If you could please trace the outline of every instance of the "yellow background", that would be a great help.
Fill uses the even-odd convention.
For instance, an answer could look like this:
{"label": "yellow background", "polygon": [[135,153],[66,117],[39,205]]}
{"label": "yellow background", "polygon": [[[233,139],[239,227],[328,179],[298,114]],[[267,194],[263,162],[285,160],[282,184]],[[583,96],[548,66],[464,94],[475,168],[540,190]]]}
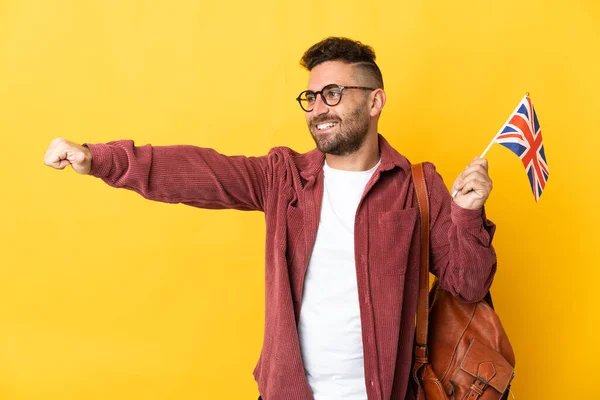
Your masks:
{"label": "yellow background", "polygon": [[526,91],[530,91],[541,124],[551,175],[539,205],[534,202],[521,162],[505,148],[495,145],[488,154],[495,188],[487,204],[489,217],[499,224],[495,242],[500,263],[492,294],[517,354],[517,374],[513,388],[516,399],[590,399],[597,390],[595,378],[599,353],[597,280],[598,166],[600,111],[600,6],[593,0],[552,1],[414,0],[368,2],[353,0],[287,2],[280,0],[252,2],[102,0],[0,0],[0,399],[254,399],[258,394],[251,373],[262,345],[264,225],[261,213],[210,211],[146,201],[132,192],[111,189],[97,179],[43,167],[42,158],[49,141],[59,135],[78,142],[102,142],[129,137],[139,144],[194,144],[232,154],[259,155],[280,144],[305,152],[314,146],[294,98],[306,86],[307,74],[297,64],[304,50],[327,35],[346,35],[375,47],[389,96],[379,130],[412,161],[433,160],[449,186],[463,167],[483,150]]}

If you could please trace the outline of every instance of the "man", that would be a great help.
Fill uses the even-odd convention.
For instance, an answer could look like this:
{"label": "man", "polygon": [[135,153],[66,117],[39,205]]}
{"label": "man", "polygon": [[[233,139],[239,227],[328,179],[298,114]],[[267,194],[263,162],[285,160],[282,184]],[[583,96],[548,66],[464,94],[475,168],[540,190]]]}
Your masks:
{"label": "man", "polygon": [[[261,394],[265,400],[402,399],[413,396],[409,384],[417,297],[419,253],[419,220],[409,161],[392,148],[378,132],[378,121],[386,100],[382,76],[371,47],[345,38],[329,38],[309,48],[300,63],[310,71],[308,87],[298,98],[317,148],[303,155],[284,147],[274,148],[264,157],[223,156],[214,150],[190,146],[136,147],[131,140],[83,146],[61,139],[55,139],[46,153],[45,164],[61,170],[69,164],[78,172],[99,177],[111,186],[132,189],[149,199],[215,209],[261,210],[265,213],[267,230],[265,332],[263,347],[254,373]],[[431,202],[431,272],[440,278],[441,286],[460,299],[471,302],[480,301],[490,288],[497,263],[491,241],[495,226],[485,218],[483,206],[492,188],[485,159],[476,159],[459,175],[453,187],[459,193],[452,199],[432,164],[424,166]]]}

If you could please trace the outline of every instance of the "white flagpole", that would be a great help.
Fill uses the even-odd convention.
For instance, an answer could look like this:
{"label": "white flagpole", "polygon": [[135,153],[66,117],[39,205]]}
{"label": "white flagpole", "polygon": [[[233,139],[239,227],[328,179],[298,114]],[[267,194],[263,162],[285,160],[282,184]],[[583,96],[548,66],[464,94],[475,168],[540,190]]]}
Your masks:
{"label": "white flagpole", "polygon": [[[518,110],[525,99],[529,96],[529,92],[527,92],[518,104],[514,111],[510,115],[505,123],[506,124],[503,124],[498,132],[493,138],[487,147],[479,157],[479,158],[483,158],[489,150],[503,130],[505,126],[509,123],[513,116]],[[458,192],[459,191],[455,190],[452,195],[453,199],[455,197]]]}

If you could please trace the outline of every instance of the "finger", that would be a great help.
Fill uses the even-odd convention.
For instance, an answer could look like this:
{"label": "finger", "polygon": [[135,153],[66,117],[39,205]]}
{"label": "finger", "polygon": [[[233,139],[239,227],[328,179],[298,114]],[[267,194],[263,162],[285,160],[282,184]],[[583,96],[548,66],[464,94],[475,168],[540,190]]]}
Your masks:
{"label": "finger", "polygon": [[492,181],[486,176],[482,174],[476,173],[472,173],[462,181],[463,185],[463,186],[469,182],[479,182],[485,186],[486,187],[491,187],[492,185]]}
{"label": "finger", "polygon": [[76,149],[71,148],[66,150],[66,157],[65,157],[70,163],[75,164],[81,163],[84,159],[85,158],[84,153]]}
{"label": "finger", "polygon": [[55,168],[58,169],[63,170],[66,166],[71,164],[68,160],[64,159],[66,160],[61,160]]}
{"label": "finger", "polygon": [[473,181],[466,183],[460,191],[459,189],[459,193],[461,196],[474,195],[481,198],[484,197],[484,193],[486,193],[480,188],[478,188]]}
{"label": "finger", "polygon": [[483,166],[487,171],[488,167],[488,162],[486,158],[476,157],[477,158],[473,159],[469,165],[479,165]]}
{"label": "finger", "polygon": [[459,190],[463,187],[466,182],[470,180],[475,179],[487,182],[491,185],[491,180],[486,171],[479,168],[473,168],[466,171],[459,176],[455,182],[453,186],[454,189]]}
{"label": "finger", "polygon": [[491,184],[488,171],[488,164],[487,159],[478,157],[477,157],[469,164],[465,168],[459,175],[455,181],[453,187],[456,190],[460,190],[464,185],[464,183],[469,176],[470,175],[475,172],[479,173],[485,176],[485,180],[489,180]]}
{"label": "finger", "polygon": [[491,183],[492,182],[490,178],[485,172],[477,171],[473,171],[462,179],[462,182],[465,182],[469,180],[474,179],[482,181]]}
{"label": "finger", "polygon": [[478,158],[476,158],[470,163],[465,167],[461,174],[463,177],[470,172],[474,170],[477,170],[488,171],[488,164],[486,159]]}
{"label": "finger", "polygon": [[463,174],[467,174],[473,171],[479,171],[483,173],[488,174],[488,169],[487,169],[485,164],[477,163],[472,163],[466,167],[463,171]]}
{"label": "finger", "polygon": [[455,191],[462,189],[463,181],[460,176],[455,180],[455,181],[452,186],[452,189]]}
{"label": "finger", "polygon": [[47,155],[44,159],[44,161],[46,165],[54,168],[58,168],[62,165],[62,161],[66,161],[68,164],[69,162],[67,159],[67,155],[66,151],[58,151],[54,150],[54,151]]}
{"label": "finger", "polygon": [[52,140],[46,152],[47,154],[51,152],[55,149],[61,144],[65,142],[66,141],[62,138],[56,138]]}
{"label": "finger", "polygon": [[489,175],[487,170],[483,166],[478,164],[479,165],[471,165],[467,166],[463,172],[462,171],[458,178],[459,179],[463,181],[467,179],[467,177],[474,173],[479,174],[486,177],[486,179],[489,179]]}
{"label": "finger", "polygon": [[466,181],[460,190],[460,194],[466,194],[472,191],[483,197],[488,195],[491,190],[491,184],[486,181],[478,180],[475,176]]}
{"label": "finger", "polygon": [[58,137],[58,138],[53,139],[50,145],[52,146],[56,146],[57,144],[66,141],[62,138]]}

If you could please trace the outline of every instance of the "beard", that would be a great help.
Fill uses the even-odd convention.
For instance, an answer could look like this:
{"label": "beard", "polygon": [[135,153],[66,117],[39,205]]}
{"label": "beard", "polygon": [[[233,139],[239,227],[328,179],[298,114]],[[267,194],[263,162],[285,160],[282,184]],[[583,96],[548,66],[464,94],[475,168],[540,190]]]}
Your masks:
{"label": "beard", "polygon": [[[309,129],[317,147],[321,152],[338,156],[342,156],[354,153],[361,147],[367,136],[370,119],[368,112],[364,107],[358,107],[343,118],[330,114],[314,117],[309,124]],[[333,120],[338,122],[331,133],[319,134],[316,126],[320,123]]]}

